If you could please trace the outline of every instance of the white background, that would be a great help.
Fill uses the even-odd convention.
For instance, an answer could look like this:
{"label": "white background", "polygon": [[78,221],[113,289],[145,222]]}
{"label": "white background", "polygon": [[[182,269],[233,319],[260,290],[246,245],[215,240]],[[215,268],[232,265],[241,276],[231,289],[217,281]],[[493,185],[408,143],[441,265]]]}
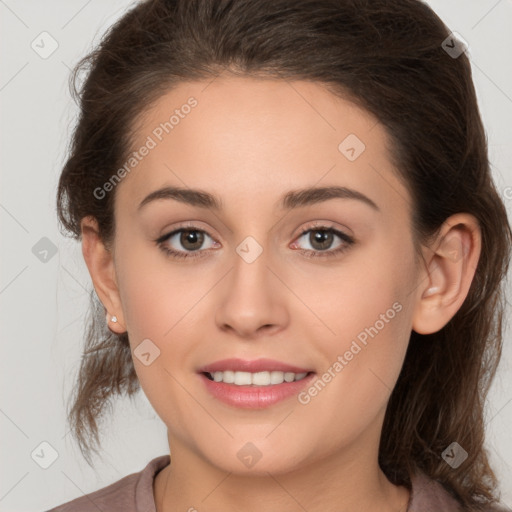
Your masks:
{"label": "white background", "polygon": [[[78,243],[59,235],[55,210],[56,185],[77,111],[69,95],[68,80],[70,70],[99,40],[102,34],[131,4],[126,0],[59,0],[0,0],[1,48],[0,80],[2,185],[0,191],[1,252],[0,301],[2,348],[0,363],[1,386],[0,415],[1,440],[0,511],[42,511],[105,486],[143,468],[154,457],[168,453],[165,429],[143,393],[139,393],[133,404],[126,398],[114,404],[113,414],[102,427],[104,463],[96,459],[96,471],[86,464],[68,430],[64,407],[72,388],[80,360],[85,315],[89,304],[88,293],[92,286]],[[512,184],[512,0],[430,0],[430,4],[452,31],[458,32],[469,44],[469,50],[480,107],[488,136],[494,178],[510,213],[512,206],[512,196],[505,192]],[[501,484],[503,502],[512,508],[512,373],[511,315],[509,311],[504,354],[487,406],[487,446]],[[42,469],[30,456],[43,441],[50,443],[58,453],[58,459],[47,469]],[[31,42],[46,30],[58,43],[58,49],[44,60],[31,47]],[[57,248],[56,255],[43,264],[32,252],[32,247],[43,237],[49,238]]]}

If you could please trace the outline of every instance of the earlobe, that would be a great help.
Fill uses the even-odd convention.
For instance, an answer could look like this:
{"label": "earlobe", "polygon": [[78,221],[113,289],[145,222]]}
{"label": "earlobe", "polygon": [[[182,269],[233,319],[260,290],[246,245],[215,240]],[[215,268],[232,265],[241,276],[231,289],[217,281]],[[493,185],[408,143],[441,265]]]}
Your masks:
{"label": "earlobe", "polygon": [[418,295],[413,318],[412,329],[420,334],[431,334],[443,328],[457,312],[465,300],[475,273],[481,249],[481,235],[478,222],[474,216],[461,213],[447,219],[440,230],[437,239],[429,248],[425,259],[426,265],[418,291]]}
{"label": "earlobe", "polygon": [[424,292],[422,297],[425,298],[435,294],[439,293],[441,287],[433,285]]}
{"label": "earlobe", "polygon": [[[106,309],[106,313],[107,325],[111,331],[120,334],[126,332],[119,292],[116,281],[113,254],[105,246],[99,235],[99,231],[97,221],[94,217],[89,216],[83,218],[81,222],[82,246],[82,253],[92,279],[98,297]],[[112,317],[115,317],[116,321],[112,321]]]}

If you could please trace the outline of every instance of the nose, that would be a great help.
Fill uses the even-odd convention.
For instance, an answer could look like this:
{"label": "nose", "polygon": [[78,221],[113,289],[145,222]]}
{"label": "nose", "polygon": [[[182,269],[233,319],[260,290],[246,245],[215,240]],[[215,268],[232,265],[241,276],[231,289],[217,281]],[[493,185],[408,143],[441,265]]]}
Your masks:
{"label": "nose", "polygon": [[286,303],[291,294],[283,283],[283,277],[279,276],[275,269],[270,267],[266,252],[264,251],[253,260],[238,256],[234,258],[233,266],[223,280],[218,289],[218,302],[216,301],[215,321],[219,329],[231,332],[244,339],[253,339],[275,333],[285,328],[289,321],[289,315]]}

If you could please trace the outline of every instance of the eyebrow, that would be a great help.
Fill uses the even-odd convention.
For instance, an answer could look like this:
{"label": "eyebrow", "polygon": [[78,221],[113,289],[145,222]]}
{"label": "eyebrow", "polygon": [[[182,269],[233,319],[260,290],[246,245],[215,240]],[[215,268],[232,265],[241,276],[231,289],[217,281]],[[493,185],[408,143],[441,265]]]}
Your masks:
{"label": "eyebrow", "polygon": [[[330,186],[326,187],[314,187],[295,190],[290,191],[283,196],[279,204],[280,208],[288,210],[294,209],[318,203],[337,198],[358,200],[366,204],[375,210],[380,212],[380,209],[375,202],[360,192],[346,187],[338,186]],[[220,211],[222,210],[222,202],[220,198],[202,190],[186,188],[167,186],[152,192],[143,199],[137,208],[139,210],[146,205],[154,201],[166,199],[173,199],[193,206]]]}

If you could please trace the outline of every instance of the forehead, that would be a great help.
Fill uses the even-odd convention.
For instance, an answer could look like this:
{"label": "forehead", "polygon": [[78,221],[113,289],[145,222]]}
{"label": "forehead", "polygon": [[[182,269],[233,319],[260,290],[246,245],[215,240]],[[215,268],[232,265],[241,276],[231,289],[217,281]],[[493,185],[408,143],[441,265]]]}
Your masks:
{"label": "forehead", "polygon": [[[349,101],[331,93],[319,83],[243,77],[220,76],[208,81],[181,83],[161,96],[143,112],[136,124],[134,147],[142,144],[146,136],[152,134],[157,143],[171,133],[175,140],[182,135],[190,140],[190,135],[195,135],[195,139],[202,139],[204,147],[212,145],[220,149],[243,146],[245,157],[251,146],[256,154],[259,148],[256,142],[268,144],[273,140],[275,146],[281,145],[285,140],[288,148],[306,153],[313,149],[312,145],[320,139],[324,141],[323,146],[332,145],[337,152],[337,143],[346,135],[352,133],[357,134],[376,149],[386,141],[387,135],[373,115]],[[311,144],[303,146],[304,138],[310,140]]]}
{"label": "forehead", "polygon": [[408,200],[407,194],[390,161],[388,133],[374,116],[345,99],[332,94],[320,84],[306,81],[291,81],[220,76],[209,81],[184,82],[164,94],[138,118],[131,148],[140,155],[137,163],[122,184],[132,204],[138,203],[150,192],[164,185],[188,186],[210,190],[220,197],[233,193],[246,202],[262,196],[267,197],[292,189],[316,185],[336,184],[366,190],[367,194],[385,201]]}

